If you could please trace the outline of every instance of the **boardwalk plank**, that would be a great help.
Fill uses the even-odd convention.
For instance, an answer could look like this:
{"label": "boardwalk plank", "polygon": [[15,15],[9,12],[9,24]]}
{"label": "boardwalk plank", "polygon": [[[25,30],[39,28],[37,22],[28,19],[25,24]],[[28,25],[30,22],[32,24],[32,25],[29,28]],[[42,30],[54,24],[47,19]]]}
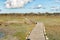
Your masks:
{"label": "boardwalk plank", "polygon": [[37,26],[33,29],[28,38],[31,40],[45,40],[44,34],[43,30],[44,32],[44,27],[43,23],[38,22],[36,25]]}

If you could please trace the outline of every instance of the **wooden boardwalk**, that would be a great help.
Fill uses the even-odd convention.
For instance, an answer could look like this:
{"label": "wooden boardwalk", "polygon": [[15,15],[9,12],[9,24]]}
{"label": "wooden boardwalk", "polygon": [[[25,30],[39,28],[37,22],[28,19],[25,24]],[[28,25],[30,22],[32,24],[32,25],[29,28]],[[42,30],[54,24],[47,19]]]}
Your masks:
{"label": "wooden boardwalk", "polygon": [[28,39],[33,40],[45,40],[44,33],[45,28],[43,24],[43,23],[38,22],[36,25],[36,26],[32,31],[29,36]]}

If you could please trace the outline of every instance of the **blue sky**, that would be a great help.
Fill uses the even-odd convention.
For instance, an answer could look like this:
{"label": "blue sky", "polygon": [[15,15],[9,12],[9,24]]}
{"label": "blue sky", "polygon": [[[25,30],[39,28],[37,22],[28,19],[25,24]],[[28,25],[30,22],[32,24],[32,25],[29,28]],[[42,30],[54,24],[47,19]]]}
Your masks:
{"label": "blue sky", "polygon": [[[28,2],[28,0],[26,4],[25,5],[24,3],[22,8],[17,7],[19,8],[6,8],[5,5],[6,7],[5,2],[8,0],[0,0],[0,13],[24,13],[28,12],[26,13],[33,12],[60,12],[60,0],[32,0]],[[22,5],[22,4],[21,3],[21,5]],[[21,7],[21,6],[20,5],[20,7]]]}

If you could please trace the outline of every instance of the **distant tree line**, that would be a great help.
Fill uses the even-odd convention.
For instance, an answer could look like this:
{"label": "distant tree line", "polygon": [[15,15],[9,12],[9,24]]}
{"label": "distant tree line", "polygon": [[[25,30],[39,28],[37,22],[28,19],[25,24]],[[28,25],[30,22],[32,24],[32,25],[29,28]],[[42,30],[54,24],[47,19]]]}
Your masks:
{"label": "distant tree line", "polygon": [[43,13],[39,13],[41,12],[36,13],[30,12],[32,13],[3,13],[5,14],[1,13],[0,12],[0,16],[5,16],[3,15],[7,16],[11,15],[10,16],[16,15],[14,16],[28,16],[26,15],[31,16],[35,16],[33,15],[38,16],[60,16],[60,13],[47,13],[49,12]]}

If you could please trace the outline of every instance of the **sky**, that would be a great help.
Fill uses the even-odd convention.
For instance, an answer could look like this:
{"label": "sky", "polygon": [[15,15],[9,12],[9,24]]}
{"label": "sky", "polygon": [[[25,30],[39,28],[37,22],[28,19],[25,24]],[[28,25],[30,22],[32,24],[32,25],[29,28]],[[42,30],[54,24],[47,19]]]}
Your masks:
{"label": "sky", "polygon": [[43,13],[48,12],[60,12],[60,0],[0,0],[0,13],[27,13],[32,12],[36,13],[41,12]]}

